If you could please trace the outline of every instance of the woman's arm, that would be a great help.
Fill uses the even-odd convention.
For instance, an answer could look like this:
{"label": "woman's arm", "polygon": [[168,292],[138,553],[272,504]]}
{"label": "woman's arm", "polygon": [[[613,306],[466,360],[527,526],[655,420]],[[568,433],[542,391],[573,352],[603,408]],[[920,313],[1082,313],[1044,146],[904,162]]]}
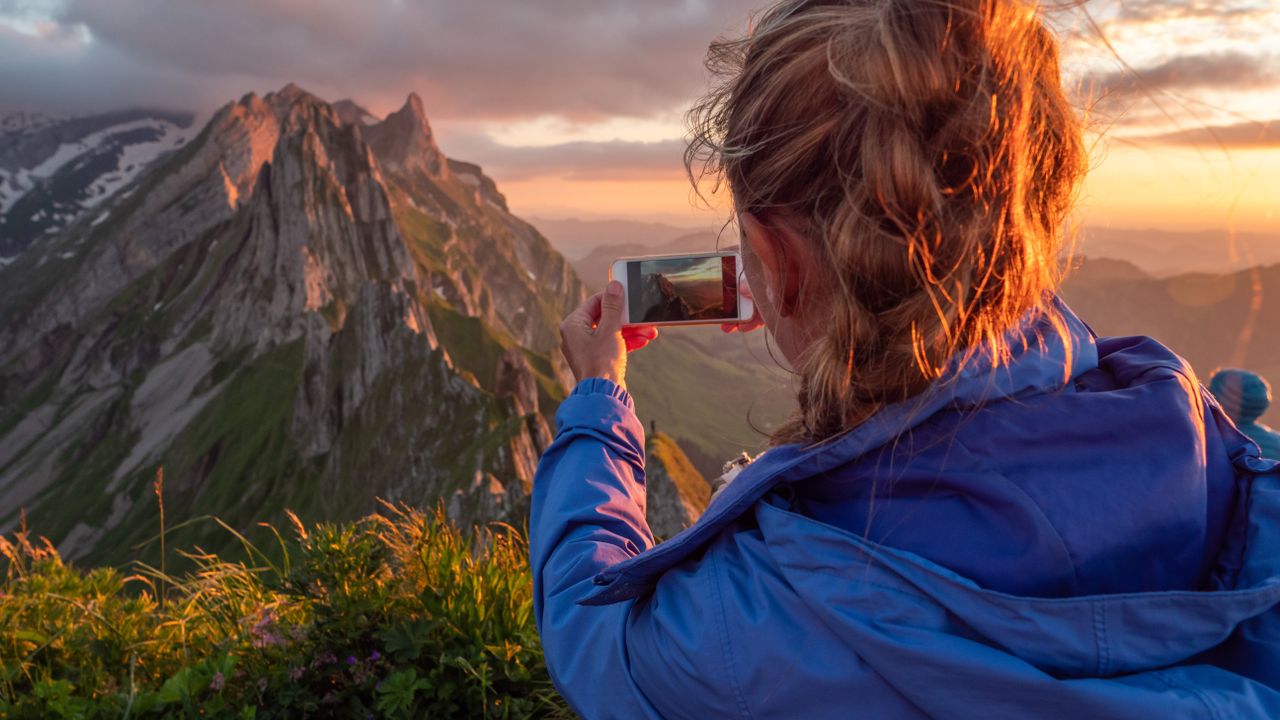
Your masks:
{"label": "woman's arm", "polygon": [[530,531],[535,615],[551,677],[564,697],[585,718],[728,717],[737,710],[723,706],[723,622],[714,622],[710,614],[720,605],[708,601],[707,568],[692,567],[663,581],[652,596],[605,606],[584,606],[577,603],[596,589],[592,579],[601,570],[652,547],[655,542],[645,519],[644,433],[625,387],[625,355],[657,337],[654,327],[621,327],[621,296],[615,282],[608,292],[592,296],[562,323],[563,351],[580,383],[557,411],[557,437],[542,457],[534,479]]}
{"label": "woman's arm", "polygon": [[644,434],[628,393],[610,380],[590,377],[580,383],[557,411],[557,437],[542,457],[534,479],[530,527],[530,548],[534,587],[534,611],[549,669],[557,688],[583,717],[660,717],[632,681],[625,644],[627,618],[633,603],[594,607],[576,604],[594,589],[592,579],[599,571],[651,547],[654,541],[645,519]]}

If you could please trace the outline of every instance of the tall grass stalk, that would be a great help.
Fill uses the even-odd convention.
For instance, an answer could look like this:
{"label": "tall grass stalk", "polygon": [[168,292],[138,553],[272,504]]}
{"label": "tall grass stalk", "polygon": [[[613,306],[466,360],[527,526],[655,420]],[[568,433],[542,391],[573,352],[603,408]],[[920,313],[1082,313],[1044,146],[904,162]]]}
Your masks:
{"label": "tall grass stalk", "polygon": [[158,601],[162,609],[164,605],[166,591],[165,578],[166,553],[165,536],[166,532],[165,525],[165,511],[163,494],[164,474],[162,465],[157,470],[153,488],[158,502],[160,532],[159,536],[160,550],[160,570],[161,576],[159,588]]}

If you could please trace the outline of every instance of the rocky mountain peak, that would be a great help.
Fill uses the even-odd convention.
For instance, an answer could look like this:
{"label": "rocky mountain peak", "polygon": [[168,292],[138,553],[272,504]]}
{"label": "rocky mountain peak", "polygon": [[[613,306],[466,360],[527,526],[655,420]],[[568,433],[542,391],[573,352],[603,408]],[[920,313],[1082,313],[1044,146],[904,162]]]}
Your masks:
{"label": "rocky mountain peak", "polygon": [[291,104],[295,101],[305,96],[315,96],[302,88],[294,82],[289,82],[279,90],[268,94],[269,99],[274,97],[278,101],[285,104]]}
{"label": "rocky mountain peak", "polygon": [[156,466],[164,466],[175,513],[212,512],[246,527],[288,506],[303,516],[334,518],[372,511],[374,496],[427,504],[440,499],[460,521],[518,520],[539,454],[551,440],[546,421],[573,380],[557,348],[556,321],[586,294],[569,266],[533,227],[508,212],[495,184],[476,166],[458,162],[456,175],[440,151],[416,94],[384,121],[362,117],[358,105],[336,107],[292,84],[260,97],[252,92],[222,107],[198,135],[103,204],[99,221],[82,221],[0,269],[0,530],[14,526],[22,509],[73,558],[130,546],[153,522],[147,487]]}
{"label": "rocky mountain peak", "polygon": [[381,120],[364,107],[350,99],[342,99],[331,104],[342,123],[346,125],[358,125],[365,126],[379,123]]}
{"label": "rocky mountain peak", "polygon": [[401,109],[389,115],[383,122],[368,127],[366,134],[369,144],[382,163],[397,170],[404,171],[420,170],[433,179],[446,179],[449,174],[447,160],[436,143],[434,135],[427,118],[422,100],[416,93],[410,93]]}

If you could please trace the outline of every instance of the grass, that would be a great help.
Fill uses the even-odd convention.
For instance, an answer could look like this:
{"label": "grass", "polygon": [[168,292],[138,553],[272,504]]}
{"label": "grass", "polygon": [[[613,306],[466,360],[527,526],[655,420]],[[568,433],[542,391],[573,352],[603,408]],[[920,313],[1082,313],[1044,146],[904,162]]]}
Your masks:
{"label": "grass", "polygon": [[690,499],[703,509],[709,501],[711,490],[708,482],[703,475],[693,464],[687,455],[672,437],[661,431],[649,435],[646,439],[646,455],[648,464],[662,467],[676,486],[681,497]]}
{"label": "grass", "polygon": [[532,592],[525,541],[519,532],[505,524],[463,533],[442,515],[384,503],[382,512],[350,523],[304,526],[295,518],[290,539],[272,529],[278,561],[217,520],[209,520],[240,541],[240,558],[192,550],[179,552],[195,569],[176,578],[151,565],[136,562],[127,573],[111,568],[79,569],[66,564],[47,541],[34,539],[25,528],[0,540],[0,718],[96,718],[475,717],[480,718],[573,717],[549,682],[532,616]]}

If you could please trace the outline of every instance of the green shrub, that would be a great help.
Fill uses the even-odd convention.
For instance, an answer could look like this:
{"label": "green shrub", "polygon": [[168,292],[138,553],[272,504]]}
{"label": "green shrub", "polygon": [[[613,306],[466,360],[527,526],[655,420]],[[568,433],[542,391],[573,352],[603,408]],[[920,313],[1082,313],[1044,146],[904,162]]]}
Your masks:
{"label": "green shrub", "polygon": [[183,553],[197,568],[179,579],[144,565],[128,576],[110,567],[84,571],[65,564],[47,540],[33,541],[25,529],[0,540],[6,574],[0,590],[0,718],[214,717],[219,718],[372,717],[572,717],[550,684],[532,616],[531,584],[524,538],[508,525],[464,532],[451,525],[439,510],[429,513],[384,503],[386,513],[343,524],[320,524],[307,530],[294,518],[294,540],[281,538],[270,556],[241,538],[248,561],[231,561],[199,551]]}

